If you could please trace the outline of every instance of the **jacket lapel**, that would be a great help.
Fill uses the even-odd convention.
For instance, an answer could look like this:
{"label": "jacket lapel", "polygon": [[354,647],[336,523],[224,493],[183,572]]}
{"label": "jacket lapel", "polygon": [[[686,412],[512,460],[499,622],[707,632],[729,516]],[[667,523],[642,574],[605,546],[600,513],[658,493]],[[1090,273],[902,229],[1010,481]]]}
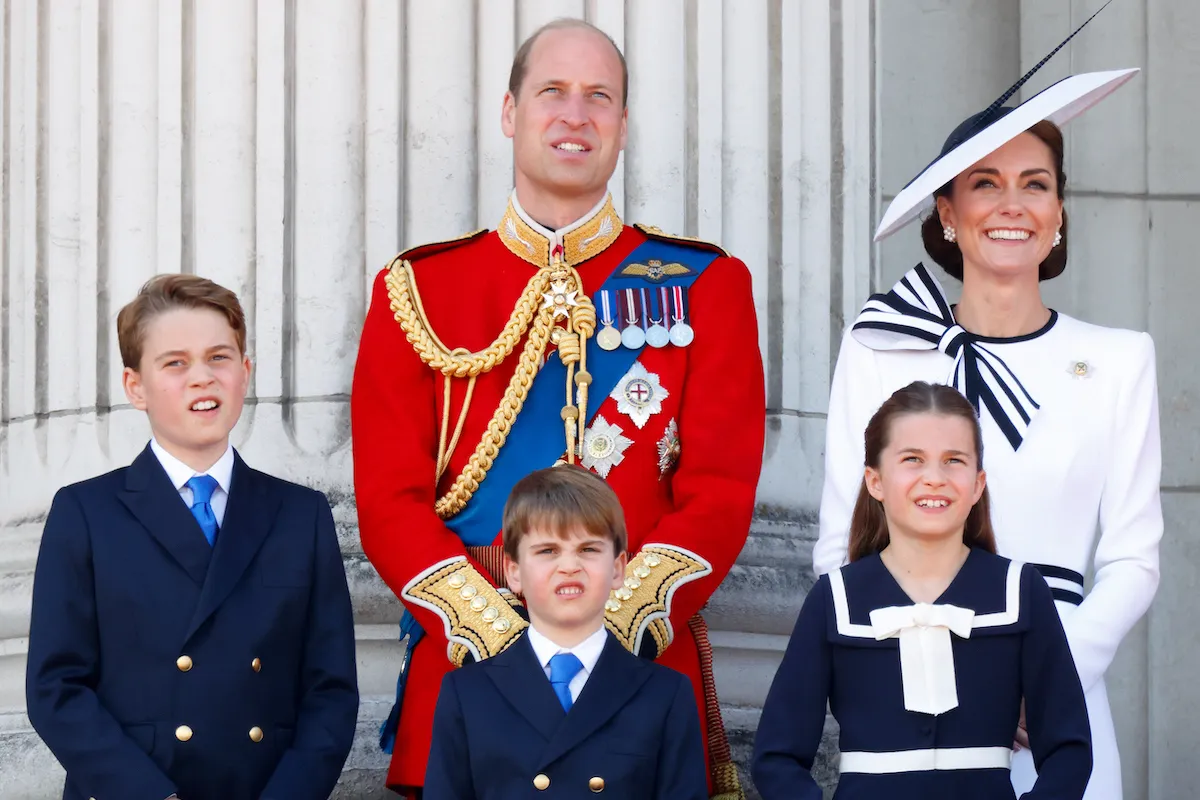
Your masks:
{"label": "jacket lapel", "polygon": [[236,452],[227,507],[212,555],[212,559],[187,636],[189,639],[227,597],[240,580],[272,528],[280,500],[279,496],[270,492],[268,483],[260,474],[249,468]]}
{"label": "jacket lapel", "polygon": [[119,499],[174,560],[182,567],[197,585],[203,584],[213,553],[198,523],[180,497],[180,496],[148,444],[126,471],[125,488],[118,493]]}
{"label": "jacket lapel", "polygon": [[504,652],[485,661],[487,673],[505,699],[548,741],[553,741],[566,717],[550,683],[544,676],[544,671],[535,654],[527,636],[523,635]]}
{"label": "jacket lapel", "polygon": [[[589,676],[578,698],[565,717],[564,723],[550,742],[542,757],[542,764],[547,765],[577,746],[620,711],[630,699],[652,675],[649,664],[628,653],[614,637],[609,634],[595,668]],[[554,697],[552,688],[549,693]]]}

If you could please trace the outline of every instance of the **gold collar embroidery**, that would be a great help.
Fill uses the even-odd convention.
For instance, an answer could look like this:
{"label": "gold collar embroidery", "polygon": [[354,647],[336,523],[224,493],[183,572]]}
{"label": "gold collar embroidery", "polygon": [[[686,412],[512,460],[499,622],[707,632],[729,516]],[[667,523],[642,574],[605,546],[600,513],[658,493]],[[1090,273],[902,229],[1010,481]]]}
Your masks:
{"label": "gold collar embroidery", "polygon": [[611,201],[611,195],[607,195],[601,205],[585,219],[557,232],[536,228],[524,219],[511,198],[497,230],[501,240],[510,251],[535,267],[542,268],[549,265],[552,245],[555,239],[561,238],[564,251],[563,260],[567,265],[574,266],[596,256],[617,240],[624,226]]}

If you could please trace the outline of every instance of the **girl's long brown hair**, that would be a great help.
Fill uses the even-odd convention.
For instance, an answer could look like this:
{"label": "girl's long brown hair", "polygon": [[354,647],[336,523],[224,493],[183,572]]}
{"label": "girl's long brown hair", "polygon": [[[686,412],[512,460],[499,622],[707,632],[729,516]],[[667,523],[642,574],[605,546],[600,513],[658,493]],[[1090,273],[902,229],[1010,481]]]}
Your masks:
{"label": "girl's long brown hair", "polygon": [[[972,425],[978,470],[983,470],[983,442],[977,414],[970,402],[958,391],[950,386],[916,381],[897,391],[883,403],[871,419],[865,431],[865,465],[879,470],[881,453],[888,444],[893,420],[902,415],[929,413],[962,418]],[[851,520],[849,540],[849,558],[851,562],[881,551],[889,544],[890,538],[883,504],[869,494],[864,477]],[[990,501],[987,486],[970,512],[964,526],[964,543],[970,547],[977,547],[992,553],[996,552],[995,538],[990,516]]]}

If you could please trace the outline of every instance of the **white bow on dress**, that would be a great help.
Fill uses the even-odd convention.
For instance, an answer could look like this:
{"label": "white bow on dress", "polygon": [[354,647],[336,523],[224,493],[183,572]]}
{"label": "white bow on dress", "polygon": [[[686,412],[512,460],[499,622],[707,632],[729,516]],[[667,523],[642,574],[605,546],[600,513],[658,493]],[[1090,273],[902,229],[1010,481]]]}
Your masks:
{"label": "white bow on dress", "polygon": [[871,611],[870,617],[875,638],[880,641],[898,636],[905,706],[908,711],[937,715],[958,707],[956,679],[950,633],[965,639],[970,637],[975,611],[951,605],[918,603],[910,606],[887,607]]}

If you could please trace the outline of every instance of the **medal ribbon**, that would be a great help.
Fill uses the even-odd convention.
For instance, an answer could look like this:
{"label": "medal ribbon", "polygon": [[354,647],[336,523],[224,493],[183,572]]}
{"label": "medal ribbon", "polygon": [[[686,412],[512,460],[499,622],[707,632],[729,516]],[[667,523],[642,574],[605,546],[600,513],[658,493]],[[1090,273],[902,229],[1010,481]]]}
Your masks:
{"label": "medal ribbon", "polygon": [[636,309],[637,303],[634,289],[625,289],[626,296],[625,301],[626,322],[630,325],[636,325],[639,321]]}
{"label": "medal ribbon", "polygon": [[685,321],[684,301],[685,301],[684,287],[680,286],[676,286],[672,288],[674,309],[673,322],[677,323]]}
{"label": "medal ribbon", "polygon": [[601,290],[599,294],[601,302],[602,312],[602,323],[606,326],[612,327],[613,321],[610,303],[610,296],[608,290]]}
{"label": "medal ribbon", "polygon": [[[647,313],[647,317],[649,322],[654,325],[661,325],[665,320],[662,313],[662,308],[659,303],[658,291],[650,290],[649,295],[649,301]],[[646,289],[643,289],[643,302],[645,305],[647,296]]]}

